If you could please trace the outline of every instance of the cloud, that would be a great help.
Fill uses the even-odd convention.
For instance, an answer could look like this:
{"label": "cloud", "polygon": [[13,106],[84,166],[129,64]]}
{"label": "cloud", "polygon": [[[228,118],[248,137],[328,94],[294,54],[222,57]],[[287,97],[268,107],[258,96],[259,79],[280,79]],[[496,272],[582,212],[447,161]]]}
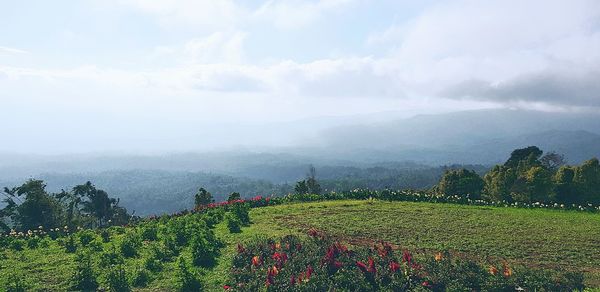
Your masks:
{"label": "cloud", "polygon": [[191,29],[198,29],[207,31],[217,29],[226,29],[234,27],[246,13],[242,7],[230,0],[220,0],[216,1],[212,0],[115,0],[118,4],[155,16],[162,25],[168,27],[175,27],[179,28],[184,27]]}
{"label": "cloud", "polygon": [[1,46],[0,47],[0,55],[5,54],[27,54],[30,53],[24,50],[9,47]]}
{"label": "cloud", "polygon": [[295,29],[303,27],[320,19],[327,14],[338,10],[356,1],[354,0],[328,0],[306,1],[299,1],[295,0],[283,1],[269,0],[253,13],[253,18],[265,20],[271,22],[277,27],[281,29]]}
{"label": "cloud", "polygon": [[480,80],[472,80],[464,82],[446,90],[442,95],[455,98],[469,98],[483,100],[491,100],[501,102],[517,102],[521,101],[532,102],[542,102],[556,105],[579,106],[600,106],[600,72],[596,71],[583,74],[564,75],[561,73],[553,74],[549,73],[535,74],[528,75],[495,84]]}

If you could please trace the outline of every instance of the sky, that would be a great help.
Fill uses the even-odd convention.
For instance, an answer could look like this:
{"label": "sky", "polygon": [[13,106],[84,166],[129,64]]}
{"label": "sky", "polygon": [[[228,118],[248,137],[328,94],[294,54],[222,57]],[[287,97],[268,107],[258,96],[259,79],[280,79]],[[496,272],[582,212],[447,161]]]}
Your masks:
{"label": "sky", "polygon": [[56,153],[114,151],[188,151],[250,145],[290,145],[319,129],[341,123],[357,123],[415,115],[490,108],[523,108],[548,111],[597,111],[600,107],[600,0],[409,1],[405,0],[308,0],[304,1],[156,0],[0,1],[0,132],[3,136],[0,151],[27,153]]}

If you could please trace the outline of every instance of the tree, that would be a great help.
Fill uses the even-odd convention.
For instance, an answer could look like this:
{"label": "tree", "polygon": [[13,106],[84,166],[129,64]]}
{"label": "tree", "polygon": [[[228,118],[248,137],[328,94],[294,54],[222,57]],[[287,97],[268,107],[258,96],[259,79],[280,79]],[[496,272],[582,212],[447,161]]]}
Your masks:
{"label": "tree", "polygon": [[517,167],[524,161],[531,165],[531,164],[539,159],[544,152],[535,146],[530,146],[528,147],[514,150],[511,154],[510,158],[505,162],[504,166],[512,168]]}
{"label": "tree", "polygon": [[1,215],[10,217],[18,229],[23,230],[31,230],[36,229],[40,226],[51,228],[61,226],[64,222],[63,209],[57,199],[46,192],[46,186],[43,181],[31,179],[22,185],[11,189],[5,188],[6,199],[5,200],[6,206],[2,211]]}
{"label": "tree", "polygon": [[295,186],[294,189],[297,194],[321,194],[321,187],[316,178],[316,170],[312,164],[309,168],[309,171],[305,180],[298,181]]}
{"label": "tree", "polygon": [[575,168],[573,181],[578,194],[579,202],[584,203],[600,204],[600,164],[597,158],[593,158],[584,162],[579,166]]}
{"label": "tree", "polygon": [[464,169],[452,170],[447,170],[442,177],[438,185],[438,190],[447,195],[456,195],[463,196],[470,195],[470,198],[475,199],[479,199],[484,186],[484,181],[476,172]]}
{"label": "tree", "polygon": [[550,170],[554,171],[558,170],[561,166],[565,165],[566,163],[564,156],[564,155],[556,153],[557,152],[549,152],[540,158],[541,165],[546,168]]}
{"label": "tree", "polygon": [[581,201],[581,198],[578,197],[578,194],[574,184],[574,179],[575,171],[574,167],[567,166],[563,166],[558,169],[554,177],[556,200],[560,202],[571,204]]}
{"label": "tree", "polygon": [[202,205],[206,205],[211,203],[214,202],[213,198],[211,193],[207,191],[203,188],[200,188],[198,192],[195,195],[195,206],[197,207]]}
{"label": "tree", "polygon": [[536,166],[529,169],[525,174],[524,179],[526,187],[525,192],[521,193],[522,198],[518,201],[531,202],[541,202],[553,200],[554,196],[553,191],[552,176],[551,172],[545,168],[540,166]]}
{"label": "tree", "polygon": [[240,193],[236,192],[234,192],[230,194],[228,198],[228,202],[231,202],[236,200],[240,200],[241,198],[241,197]]}
{"label": "tree", "polygon": [[484,176],[484,180],[485,184],[483,197],[488,200],[499,201],[505,200],[506,201],[512,201],[511,190],[516,179],[515,171],[512,169],[502,165],[496,165]]}
{"label": "tree", "polygon": [[294,188],[295,193],[298,194],[307,194],[309,193],[309,189],[307,185],[306,180],[302,180],[297,182]]}

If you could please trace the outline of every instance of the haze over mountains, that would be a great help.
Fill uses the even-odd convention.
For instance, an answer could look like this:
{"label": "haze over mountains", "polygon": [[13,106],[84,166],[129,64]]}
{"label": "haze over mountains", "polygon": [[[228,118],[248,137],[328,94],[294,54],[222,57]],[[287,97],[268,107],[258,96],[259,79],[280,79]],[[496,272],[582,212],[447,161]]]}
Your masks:
{"label": "haze over mountains", "polygon": [[[436,184],[447,165],[459,164],[483,174],[492,164],[502,163],[515,148],[536,145],[545,151],[555,151],[564,155],[568,163],[576,164],[593,157],[600,157],[600,115],[593,113],[569,113],[497,109],[457,112],[433,115],[421,115],[397,120],[389,116],[377,119],[359,118],[322,119],[313,123],[305,121],[290,125],[278,125],[270,130],[285,131],[289,127],[311,133],[293,147],[279,147],[271,146],[230,148],[223,151],[150,154],[130,154],[124,153],[61,155],[61,156],[0,153],[0,186],[15,186],[30,178],[44,179],[50,191],[58,191],[91,180],[99,187],[122,199],[123,205],[142,214],[169,212],[180,210],[191,204],[193,193],[201,186],[211,190],[217,199],[224,199],[230,192],[239,191],[246,197],[263,194],[285,194],[293,191],[293,184],[304,177],[309,166],[314,164],[324,187],[334,191],[359,187],[382,188],[427,188]],[[329,121],[330,128],[313,128],[315,124],[324,125],[324,119]]]}

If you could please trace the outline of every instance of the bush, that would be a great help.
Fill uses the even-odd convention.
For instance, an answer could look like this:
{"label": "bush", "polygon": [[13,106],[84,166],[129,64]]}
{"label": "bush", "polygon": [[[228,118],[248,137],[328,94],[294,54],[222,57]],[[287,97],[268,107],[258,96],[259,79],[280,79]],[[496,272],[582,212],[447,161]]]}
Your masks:
{"label": "bush", "polygon": [[38,248],[39,244],[41,240],[39,237],[35,236],[36,237],[32,237],[27,240],[27,245],[29,249],[34,249]]}
{"label": "bush", "polygon": [[138,267],[134,272],[131,280],[132,284],[132,286],[137,287],[146,287],[150,281],[150,273],[145,269],[141,267]]}
{"label": "bush", "polygon": [[102,237],[102,242],[106,243],[110,242],[111,238],[109,230],[105,229],[103,229],[100,233],[101,239]]}
{"label": "bush", "polygon": [[150,241],[154,241],[158,239],[158,230],[156,226],[148,224],[149,225],[142,226],[141,229],[141,236],[142,240]]}
{"label": "bush", "polygon": [[76,252],[77,248],[77,244],[73,235],[71,235],[67,237],[64,243],[64,247],[66,252],[68,253],[72,253]]}
{"label": "bush", "polygon": [[126,292],[131,291],[131,289],[127,279],[126,273],[122,266],[114,266],[109,272],[107,278],[109,291],[114,292]]}
{"label": "bush", "polygon": [[141,245],[141,243],[140,238],[136,235],[138,234],[128,234],[130,235],[125,235],[121,241],[119,246],[121,253],[125,258],[129,258],[134,257],[138,255],[138,249]]}
{"label": "bush", "polygon": [[228,213],[227,216],[227,226],[230,232],[233,233],[237,233],[241,232],[241,226],[242,224],[240,220],[234,214]]}
{"label": "bush", "polygon": [[202,286],[198,278],[197,274],[190,270],[191,269],[186,262],[183,257],[180,257],[178,263],[178,285],[179,291],[185,292],[198,291],[202,291]]}
{"label": "bush", "polygon": [[82,246],[86,246],[93,241],[96,237],[95,233],[91,230],[87,229],[89,230],[85,230],[78,233],[79,241],[80,242]]}
{"label": "bush", "polygon": [[20,276],[13,275],[13,276],[8,279],[10,279],[6,284],[4,288],[4,291],[9,292],[24,292],[28,291],[29,285],[26,284]]}
{"label": "bush", "polygon": [[250,208],[248,204],[244,203],[235,203],[232,210],[234,214],[240,221],[242,225],[248,226],[251,222],[250,223],[249,210]]}
{"label": "bush", "polygon": [[217,240],[212,230],[207,229],[203,232],[199,232],[195,234],[190,245],[192,254],[193,264],[197,266],[208,267],[214,265],[216,257],[218,256],[219,247],[221,243]]}
{"label": "bush", "polygon": [[22,251],[24,248],[25,243],[24,240],[20,239],[13,239],[9,244],[10,248],[15,251]]}
{"label": "bush", "polygon": [[119,253],[114,245],[111,246],[113,247],[109,250],[105,251],[100,254],[100,261],[99,259],[100,266],[107,267],[107,266],[118,265],[123,264],[124,262],[123,256]]}
{"label": "bush", "polygon": [[97,278],[93,270],[92,263],[89,254],[82,254],[77,254],[76,261],[76,270],[72,277],[72,288],[76,290],[89,291],[95,291],[98,286]]}

